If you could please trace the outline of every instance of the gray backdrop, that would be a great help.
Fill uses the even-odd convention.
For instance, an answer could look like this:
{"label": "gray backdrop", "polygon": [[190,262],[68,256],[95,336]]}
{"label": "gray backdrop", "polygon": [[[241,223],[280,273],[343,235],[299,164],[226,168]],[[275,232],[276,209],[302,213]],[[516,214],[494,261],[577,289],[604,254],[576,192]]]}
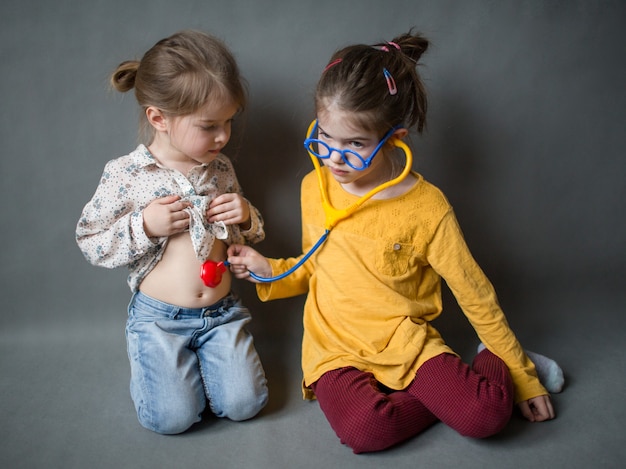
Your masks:
{"label": "gray backdrop", "polygon": [[[312,89],[333,50],[353,42],[376,43],[415,27],[433,42],[420,67],[430,97],[428,131],[412,140],[418,172],[443,189],[455,207],[471,249],[496,286],[512,323],[525,343],[572,365],[589,348],[618,358],[623,375],[623,308],[626,255],[625,188],[626,61],[625,44],[626,1],[435,1],[403,0],[143,1],[4,0],[0,7],[1,106],[0,110],[1,284],[4,308],[0,318],[2,419],[11,418],[13,431],[0,428],[0,447],[7,461],[44,462],[25,447],[34,434],[23,418],[53,383],[53,395],[82,402],[87,423],[95,385],[87,390],[76,384],[86,379],[113,381],[120,398],[105,409],[121,405],[135,426],[126,387],[123,327],[129,295],[125,270],[96,269],[85,262],[74,241],[74,228],[81,210],[93,193],[106,161],[126,153],[136,146],[138,111],[133,94],[121,95],[108,88],[108,75],[123,59],[138,58],[159,39],[183,28],[199,28],[221,37],[233,51],[248,82],[250,105],[225,153],[232,157],[247,195],[265,216],[267,239],[258,248],[268,255],[284,257],[299,254],[299,181],[312,166],[300,143],[312,114]],[[298,407],[300,316],[301,298],[260,305],[250,284],[236,284],[255,314],[254,333],[270,379],[274,409],[281,409],[289,396]],[[67,375],[67,363],[86,349],[97,359],[119,367],[119,380],[107,374],[107,367],[83,376]],[[470,353],[476,345],[461,318],[444,323],[459,351]],[[68,409],[48,404],[37,407],[38,419],[57,408],[50,420],[61,421]],[[51,442],[43,450],[54,464],[85,461],[59,456]],[[315,417],[331,445],[342,449],[315,408]],[[65,440],[54,425],[35,436]],[[613,439],[607,462],[624,448]],[[60,354],[53,364],[44,361],[54,349]],[[622,405],[607,415],[625,415]],[[32,390],[45,382],[47,389]]]}

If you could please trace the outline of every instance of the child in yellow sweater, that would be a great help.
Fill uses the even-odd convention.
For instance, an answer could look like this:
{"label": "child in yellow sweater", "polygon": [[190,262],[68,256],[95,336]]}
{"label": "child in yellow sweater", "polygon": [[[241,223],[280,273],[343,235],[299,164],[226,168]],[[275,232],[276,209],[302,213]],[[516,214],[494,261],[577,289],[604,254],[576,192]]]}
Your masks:
{"label": "child in yellow sweater", "polygon": [[[227,249],[233,275],[258,283],[257,292],[262,301],[308,293],[304,311],[304,331],[302,355],[304,397],[317,399],[335,433],[356,453],[381,450],[416,435],[440,419],[463,435],[481,438],[498,433],[509,420],[515,402],[529,421],[544,421],[556,417],[548,392],[539,380],[536,367],[515,338],[498,303],[494,289],[470,253],[449,202],[442,193],[419,174],[402,167],[392,142],[405,138],[412,126],[421,131],[425,123],[426,95],[415,65],[429,44],[423,36],[409,33],[377,46],[354,45],[334,53],[315,90],[317,118],[304,145],[324,164],[319,182],[314,171],[304,178],[301,193],[303,250],[306,254],[320,237],[327,239],[311,258],[268,259],[247,246],[233,245]],[[442,312],[441,279],[445,280],[483,343],[470,368],[451,350],[431,323]],[[350,207],[385,182],[395,179],[400,181],[375,194],[328,233],[324,208],[326,201],[333,207]],[[559,366],[545,357],[535,356],[549,375],[549,386],[557,392],[562,384]],[[258,282],[295,266],[304,259],[303,267],[272,282]]]}

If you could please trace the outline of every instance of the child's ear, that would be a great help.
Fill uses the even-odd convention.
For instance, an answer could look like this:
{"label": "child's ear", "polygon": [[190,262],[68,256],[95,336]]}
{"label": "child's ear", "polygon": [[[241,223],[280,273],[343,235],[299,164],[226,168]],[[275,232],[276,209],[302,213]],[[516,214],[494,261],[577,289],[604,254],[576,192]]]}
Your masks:
{"label": "child's ear", "polygon": [[148,106],[145,112],[148,121],[153,128],[158,131],[167,131],[167,119],[161,110],[153,106]]}
{"label": "child's ear", "polygon": [[408,129],[404,128],[400,128],[395,131],[394,130],[393,136],[400,139],[404,139],[408,134],[409,133]]}

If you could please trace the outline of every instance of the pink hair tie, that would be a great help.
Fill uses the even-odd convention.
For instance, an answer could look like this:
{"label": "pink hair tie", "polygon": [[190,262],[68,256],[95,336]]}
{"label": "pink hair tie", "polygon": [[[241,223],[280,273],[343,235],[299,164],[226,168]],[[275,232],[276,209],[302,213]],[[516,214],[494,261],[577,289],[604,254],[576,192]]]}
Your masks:
{"label": "pink hair tie", "polygon": [[329,69],[335,65],[336,65],[341,62],[342,62],[342,58],[339,58],[331,62],[325,67],[324,72],[325,72]]}
{"label": "pink hair tie", "polygon": [[[398,50],[401,50],[400,46],[397,43],[393,42],[387,42],[387,44],[392,46]],[[382,46],[381,49],[382,50],[386,52],[389,52],[389,48],[386,46]]]}

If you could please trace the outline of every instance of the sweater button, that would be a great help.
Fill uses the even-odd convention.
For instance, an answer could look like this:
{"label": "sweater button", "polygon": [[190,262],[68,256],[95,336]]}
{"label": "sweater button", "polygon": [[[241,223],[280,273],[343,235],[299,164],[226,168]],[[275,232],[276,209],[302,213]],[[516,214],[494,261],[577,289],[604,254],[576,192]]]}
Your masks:
{"label": "sweater button", "polygon": [[395,243],[393,246],[393,248],[395,251],[399,251],[401,249],[401,245],[399,243]]}

